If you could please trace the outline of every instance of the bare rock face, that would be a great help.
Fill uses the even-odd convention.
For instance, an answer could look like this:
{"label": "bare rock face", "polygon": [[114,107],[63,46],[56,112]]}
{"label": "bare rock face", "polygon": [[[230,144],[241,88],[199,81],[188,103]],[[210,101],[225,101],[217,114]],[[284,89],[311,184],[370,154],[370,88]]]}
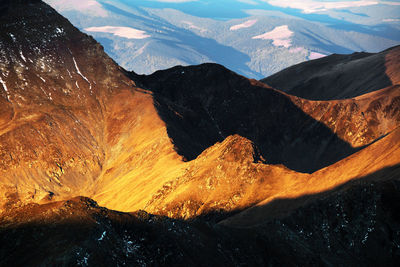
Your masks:
{"label": "bare rock face", "polygon": [[332,101],[311,101],[293,98],[295,103],[305,112],[315,119],[320,121],[330,128],[334,133],[353,147],[363,147],[369,144],[391,132],[398,127],[400,120],[399,115],[400,85],[394,85],[386,88],[357,97],[351,99]]}
{"label": "bare rock face", "polygon": [[[342,265],[375,264],[394,265],[399,257],[399,222],[398,217],[400,146],[400,94],[398,71],[398,47],[376,54],[337,55],[295,66],[285,71],[285,78],[277,74],[272,80],[283,81],[314,100],[309,100],[277,90],[260,82],[242,77],[217,64],[172,68],[143,77],[123,70],[112,61],[92,38],[80,32],[42,1],[0,1],[0,265],[212,265]],[[354,72],[357,68],[372,76],[364,78]],[[307,79],[311,93],[299,87]],[[312,97],[317,90],[320,98]]]}
{"label": "bare rock face", "polygon": [[13,1],[8,4],[7,12],[0,17],[0,96],[1,100],[0,127],[0,171],[2,185],[9,187],[22,198],[39,201],[57,196],[70,196],[79,192],[86,194],[86,190],[96,179],[100,173],[105,156],[105,151],[103,143],[104,135],[105,107],[107,100],[115,91],[130,87],[132,82],[120,73],[119,69],[110,58],[105,55],[101,46],[90,37],[81,33],[66,20],[41,1]]}

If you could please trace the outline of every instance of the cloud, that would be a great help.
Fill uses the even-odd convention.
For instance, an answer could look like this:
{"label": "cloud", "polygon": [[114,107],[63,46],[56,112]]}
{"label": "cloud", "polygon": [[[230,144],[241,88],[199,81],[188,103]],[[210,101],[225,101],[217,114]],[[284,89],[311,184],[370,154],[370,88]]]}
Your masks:
{"label": "cloud", "polygon": [[271,31],[257,36],[252,37],[252,39],[273,40],[273,45],[276,46],[282,46],[287,48],[291,46],[292,39],[290,38],[293,34],[293,32],[289,30],[288,25],[284,25],[276,27]]}
{"label": "cloud", "polygon": [[239,2],[248,4],[253,5],[258,5],[259,3],[253,0],[236,0]]}
{"label": "cloud", "polygon": [[400,7],[400,2],[396,2],[384,1],[379,2],[382,4],[389,5],[399,5]]}
{"label": "cloud", "polygon": [[[330,9],[341,9],[345,8],[358,7],[376,5],[382,2],[376,1],[367,0],[351,1],[336,1],[328,2],[309,0],[262,0],[274,6],[277,6],[285,8],[290,8],[299,9],[306,13],[311,13],[323,11],[326,11]],[[392,4],[395,2],[389,2]]]}
{"label": "cloud", "polygon": [[101,27],[93,27],[85,28],[84,30],[88,32],[96,32],[111,33],[117,36],[126,38],[131,39],[144,39],[150,37],[152,37],[144,32],[146,31],[138,30],[133,28],[127,27],[126,27],[105,26]]}
{"label": "cloud", "polygon": [[386,22],[400,22],[400,19],[396,18],[390,18],[388,19],[384,19],[381,21]]}
{"label": "cloud", "polygon": [[254,25],[257,21],[256,19],[252,20],[249,20],[243,23],[235,25],[231,27],[230,28],[231,31],[233,31],[244,28],[248,28]]}
{"label": "cloud", "polygon": [[172,3],[181,3],[192,2],[199,1],[197,0],[146,0],[149,1],[157,2]]}
{"label": "cloud", "polygon": [[69,11],[72,10],[95,16],[103,17],[107,17],[108,13],[103,7],[100,3],[94,0],[43,0],[59,12]]}

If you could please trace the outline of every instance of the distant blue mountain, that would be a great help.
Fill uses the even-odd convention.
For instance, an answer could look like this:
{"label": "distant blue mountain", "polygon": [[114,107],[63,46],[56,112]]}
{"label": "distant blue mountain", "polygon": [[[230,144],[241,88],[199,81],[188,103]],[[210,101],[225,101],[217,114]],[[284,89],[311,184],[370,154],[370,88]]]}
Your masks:
{"label": "distant blue mountain", "polygon": [[107,53],[126,69],[145,74],[177,65],[189,65],[210,62],[219,63],[243,75],[258,79],[272,74],[294,64],[334,53],[351,53],[355,51],[377,52],[400,43],[400,5],[393,3],[362,6],[360,3],[340,1],[340,8],[332,8],[332,1],[308,1],[303,6],[296,5],[299,1],[286,1],[226,0],[172,1],[114,0],[108,1],[46,0],[56,9],[80,29],[93,36],[104,46]]}

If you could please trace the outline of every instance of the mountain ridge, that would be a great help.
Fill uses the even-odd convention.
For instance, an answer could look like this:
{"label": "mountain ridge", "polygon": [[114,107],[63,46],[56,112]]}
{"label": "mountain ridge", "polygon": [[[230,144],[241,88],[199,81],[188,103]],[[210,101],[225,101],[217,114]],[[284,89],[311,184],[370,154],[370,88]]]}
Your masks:
{"label": "mountain ridge", "polygon": [[[319,100],[328,100],[352,98],[393,85],[400,84],[399,64],[400,47],[396,46],[375,54],[369,53],[354,53],[350,55],[331,55],[324,58],[298,64],[266,78],[261,81],[291,94],[310,99]],[[288,76],[292,78],[289,80],[284,78]],[[326,84],[319,82],[326,81]]]}

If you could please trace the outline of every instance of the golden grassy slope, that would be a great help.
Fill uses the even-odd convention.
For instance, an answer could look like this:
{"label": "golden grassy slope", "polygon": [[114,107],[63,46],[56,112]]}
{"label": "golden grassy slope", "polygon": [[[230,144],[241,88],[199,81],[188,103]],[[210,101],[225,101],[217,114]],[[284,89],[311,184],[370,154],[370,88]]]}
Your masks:
{"label": "golden grassy slope", "polygon": [[[289,213],[300,205],[305,205],[304,201],[293,202],[288,206],[284,204],[272,203],[276,200],[285,199],[294,199],[306,196],[323,193],[338,187],[350,181],[355,182],[358,180],[363,183],[363,177],[369,177],[368,182],[375,181],[382,181],[388,179],[398,179],[400,172],[399,164],[400,162],[400,128],[396,128],[392,133],[364,149],[328,167],[307,176],[305,180],[293,186],[283,189],[277,194],[270,196],[256,205],[220,223],[238,227],[246,227],[256,225],[278,216],[283,216]],[[395,166],[395,170],[390,168]]]}
{"label": "golden grassy slope", "polygon": [[[24,117],[23,121],[6,134],[2,134],[4,151],[13,151],[21,140],[29,141],[21,151],[28,155],[40,152],[42,156],[35,161],[37,165],[29,166],[33,160],[21,158],[17,169],[11,160],[8,164],[8,170],[3,175],[2,185],[8,195],[14,191],[23,202],[39,202],[48,201],[49,191],[54,192],[53,200],[70,198],[80,194],[94,198],[101,205],[115,210],[128,211],[143,209],[149,212],[176,217],[188,218],[220,211],[228,212],[241,210],[260,203],[264,204],[276,198],[290,198],[324,191],[356,178],[364,176],[374,171],[400,162],[398,130],[355,154],[333,165],[311,174],[302,174],[288,169],[284,166],[255,163],[257,150],[250,140],[237,135],[227,137],[224,141],[209,148],[193,161],[184,162],[176,152],[167,132],[166,126],[157,113],[151,92],[133,88],[118,90],[109,95],[104,105],[103,116],[97,123],[103,127],[104,135],[94,139],[87,129],[93,120],[80,124],[76,124],[76,118],[64,109],[54,111],[48,120],[44,115]],[[375,112],[382,113],[394,98],[398,97],[399,90],[394,87],[349,100],[337,101],[331,103],[293,98],[301,105],[308,108],[315,119],[325,122],[327,112],[323,111],[324,117],[315,115],[320,109],[320,105],[325,104],[336,112],[335,123],[340,124],[361,114],[348,113],[348,106],[370,107],[372,101],[385,102]],[[378,134],[389,133],[396,125],[396,113],[390,114],[373,127],[383,127],[384,131]],[[39,144],[63,156],[59,164],[50,152],[40,146],[28,146],[33,143]],[[92,151],[89,147],[98,147],[103,153]],[[75,161],[77,150],[84,154],[78,156],[79,160]],[[41,135],[28,128],[40,129]],[[71,123],[66,120],[67,114],[71,117]],[[336,110],[338,106],[343,108],[341,113]],[[34,138],[44,138],[41,143]],[[49,121],[58,128],[49,126]]]}
{"label": "golden grassy slope", "polygon": [[[389,105],[400,95],[397,86],[359,97],[356,99],[328,102],[300,100],[312,111],[315,118],[323,122],[328,121],[343,125],[343,129],[334,127],[349,136],[350,129],[344,124],[364,112],[365,117],[373,113],[384,118],[376,124],[365,122],[365,129],[384,129],[377,134],[378,137],[393,131],[390,135],[343,160],[312,174],[301,174],[278,165],[269,165],[255,162],[256,149],[250,140],[237,135],[227,137],[223,142],[210,147],[194,160],[189,162],[182,162],[175,152],[167,134],[165,126],[156,114],[150,94],[135,93],[129,106],[138,108],[140,115],[134,113],[136,109],[123,108],[127,120],[124,124],[128,127],[111,149],[111,157],[106,162],[110,169],[103,172],[95,194],[91,196],[102,205],[118,210],[129,211],[144,209],[149,212],[176,217],[188,218],[218,211],[230,212],[244,209],[262,201],[263,204],[276,198],[298,197],[304,194],[312,194],[327,190],[353,179],[367,175],[379,169],[400,163],[399,130],[394,130],[398,125],[396,111]],[[315,113],[323,103],[334,110],[335,119],[329,121],[326,110],[318,119]],[[358,113],[348,111],[353,106],[359,107]],[[370,104],[375,101],[379,108]],[[388,108],[391,112],[383,114]],[[123,99],[130,99],[126,95]]]}

